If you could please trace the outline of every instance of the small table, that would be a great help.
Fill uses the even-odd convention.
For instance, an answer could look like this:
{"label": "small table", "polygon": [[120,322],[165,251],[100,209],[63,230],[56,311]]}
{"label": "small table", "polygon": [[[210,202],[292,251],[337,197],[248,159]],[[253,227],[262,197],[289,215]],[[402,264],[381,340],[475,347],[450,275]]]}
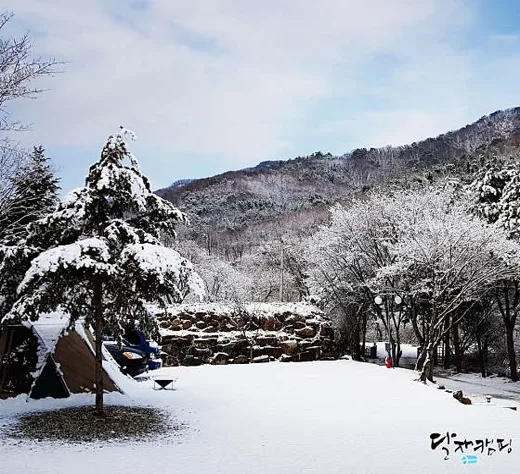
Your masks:
{"label": "small table", "polygon": [[[166,378],[154,378],[154,389],[157,390],[163,390],[167,389],[168,386],[171,385],[171,390],[175,390],[174,389],[173,385],[174,379]],[[155,384],[159,385],[159,389],[155,388]]]}

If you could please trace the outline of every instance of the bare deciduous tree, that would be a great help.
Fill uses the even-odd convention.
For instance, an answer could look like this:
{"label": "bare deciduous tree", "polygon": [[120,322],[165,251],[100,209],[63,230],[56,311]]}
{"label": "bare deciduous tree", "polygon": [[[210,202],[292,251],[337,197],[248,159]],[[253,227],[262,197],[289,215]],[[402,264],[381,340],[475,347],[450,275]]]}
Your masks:
{"label": "bare deciduous tree", "polygon": [[57,61],[50,59],[46,60],[32,55],[33,47],[28,32],[19,38],[3,38],[3,32],[6,25],[13,17],[13,13],[1,13],[0,19],[0,131],[23,130],[27,126],[16,120],[11,119],[5,109],[6,104],[13,100],[21,98],[33,98],[43,90],[34,86],[34,82],[38,79],[56,72]]}
{"label": "bare deciduous tree", "polygon": [[12,118],[6,108],[9,102],[22,98],[34,98],[44,90],[35,86],[35,82],[44,76],[50,75],[56,72],[56,67],[59,63],[53,59],[44,59],[32,55],[33,46],[27,33],[19,38],[9,38],[4,36],[5,27],[13,17],[12,13],[5,12],[0,14],[0,226],[4,215],[8,210],[14,187],[14,180],[24,165],[28,154],[16,143],[7,136],[7,132],[25,130],[28,126],[17,120]]}

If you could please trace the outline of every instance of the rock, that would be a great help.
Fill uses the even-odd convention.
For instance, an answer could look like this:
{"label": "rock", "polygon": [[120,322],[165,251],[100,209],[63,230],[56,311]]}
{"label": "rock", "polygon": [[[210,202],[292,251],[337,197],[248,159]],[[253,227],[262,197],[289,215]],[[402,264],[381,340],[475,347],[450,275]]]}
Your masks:
{"label": "rock", "polygon": [[172,343],[176,343],[177,344],[185,342],[186,343],[191,343],[191,342],[194,338],[194,336],[190,334],[191,335],[186,335],[168,334],[170,335],[163,336],[161,339],[161,344],[163,345]]}
{"label": "rock", "polygon": [[163,365],[167,367],[175,366],[179,366],[180,365],[179,360],[175,357],[168,355],[166,355],[163,360]]}
{"label": "rock", "polygon": [[443,385],[438,385],[438,387],[437,388],[441,390],[445,390],[445,386]]}
{"label": "rock", "polygon": [[275,336],[260,336],[256,338],[255,343],[259,345],[260,346],[272,346],[277,344],[279,339]]}
{"label": "rock", "polygon": [[300,362],[311,361],[316,360],[316,357],[314,353],[309,351],[305,351],[301,353],[300,352],[298,359]]}
{"label": "rock", "polygon": [[463,396],[463,392],[460,390],[453,393],[453,397],[458,401],[463,404],[467,405],[471,405],[472,403],[470,399],[466,397]]}
{"label": "rock", "polygon": [[298,342],[294,340],[286,340],[281,343],[281,345],[282,353],[286,355],[291,356],[295,355],[298,351]]}
{"label": "rock", "polygon": [[237,355],[233,360],[233,364],[245,364],[249,363],[249,359],[247,356],[243,355]]}
{"label": "rock", "polygon": [[261,320],[261,328],[267,331],[271,331],[275,329],[275,320],[274,316],[267,316]]}
{"label": "rock", "polygon": [[241,338],[239,339],[237,339],[234,343],[237,350],[245,349],[249,350],[250,344],[250,343],[247,339]]}
{"label": "rock", "polygon": [[218,339],[214,337],[206,337],[202,338],[202,337],[192,341],[193,345],[198,348],[211,348],[217,345]]}
{"label": "rock", "polygon": [[200,358],[190,355],[186,355],[182,361],[182,365],[187,366],[197,366],[202,364],[202,360]]}
{"label": "rock", "polygon": [[320,359],[321,354],[322,350],[321,346],[311,346],[307,348],[308,351],[313,353],[315,355],[315,359],[317,360]]}
{"label": "rock", "polygon": [[320,335],[327,338],[333,338],[334,336],[334,332],[333,328],[323,325],[322,324],[320,331]]}
{"label": "rock", "polygon": [[252,362],[255,363],[263,363],[268,362],[270,361],[270,357],[267,355],[264,355],[260,356],[253,358]]}
{"label": "rock", "polygon": [[283,325],[282,324],[278,319],[275,319],[274,324],[273,330],[277,331],[281,330]]}
{"label": "rock", "polygon": [[317,334],[316,333],[315,329],[309,326],[307,326],[300,329],[295,329],[294,333],[298,336],[303,337],[313,337]]}
{"label": "rock", "polygon": [[227,365],[229,360],[229,356],[227,353],[221,352],[217,352],[219,353],[214,354],[213,358],[212,358],[210,363],[214,365]]}
{"label": "rock", "polygon": [[[174,329],[160,341],[164,353],[162,357],[166,365],[174,365],[180,361],[183,365],[197,365],[201,363],[224,363],[225,356],[215,356],[220,353],[227,353],[227,363],[249,363],[253,357],[267,361],[276,359],[286,361],[312,360],[328,358],[333,359],[337,358],[333,341],[334,332],[329,322],[316,313],[305,317],[285,309],[277,309],[264,316],[235,314],[232,310],[216,309],[209,305],[207,309],[189,307],[172,311],[168,314],[158,315],[160,330]],[[242,334],[240,328],[248,328],[246,335]],[[271,331],[264,333],[258,329]],[[177,332],[184,330],[190,334]]]}
{"label": "rock", "polygon": [[193,351],[193,355],[202,359],[208,359],[212,356],[213,352],[208,348],[194,348]]}
{"label": "rock", "polygon": [[313,346],[318,346],[322,347],[323,345],[327,345],[328,342],[329,341],[320,336],[317,336],[313,338],[312,341],[303,341],[301,342],[307,343],[307,342],[311,344]]}
{"label": "rock", "polygon": [[244,347],[246,348],[237,348],[235,352],[235,356],[241,355],[246,356],[248,360],[252,357],[252,352],[249,347]]}
{"label": "rock", "polygon": [[300,349],[305,350],[306,350],[313,345],[313,342],[309,341],[304,341],[304,340],[302,341],[298,341],[298,346],[299,344]]}
{"label": "rock", "polygon": [[281,318],[284,322],[286,324],[292,324],[297,321],[297,320],[296,316],[292,315],[288,314],[290,315],[283,314]]}
{"label": "rock", "polygon": [[253,358],[255,358],[260,356],[267,355],[263,347],[259,346],[254,346],[253,349]]}
{"label": "rock", "polygon": [[236,345],[237,344],[233,342],[229,342],[224,344],[223,344],[220,346],[220,350],[228,354],[235,354]]}
{"label": "rock", "polygon": [[273,357],[276,359],[282,356],[284,350],[280,347],[272,346],[266,346],[263,348],[266,355]]}

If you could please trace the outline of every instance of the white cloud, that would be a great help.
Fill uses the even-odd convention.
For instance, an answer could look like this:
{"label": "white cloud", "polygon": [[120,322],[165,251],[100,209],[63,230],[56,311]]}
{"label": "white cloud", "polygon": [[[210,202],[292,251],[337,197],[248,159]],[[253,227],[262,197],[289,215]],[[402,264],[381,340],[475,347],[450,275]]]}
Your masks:
{"label": "white cloud", "polygon": [[[465,1],[423,0],[419,2],[378,0],[353,1],[339,0],[265,0],[257,3],[240,0],[152,0],[139,2],[115,0],[17,0],[6,6],[14,11],[21,30],[29,26],[37,51],[68,61],[63,73],[45,82],[51,90],[36,101],[17,103],[15,113],[34,124],[35,132],[26,136],[27,142],[43,142],[48,147],[97,147],[106,135],[121,123],[137,131],[141,147],[158,149],[178,155],[182,153],[224,157],[227,168],[243,167],[261,159],[285,156],[298,148],[296,137],[334,138],[339,153],[358,145],[373,146],[380,144],[406,142],[441,132],[467,117],[472,108],[468,103],[473,99],[467,87],[473,79],[474,58],[449,40],[472,26],[474,18]],[[345,103],[345,116],[332,119],[311,115],[317,102],[336,99]],[[362,72],[370,61],[384,54],[397,62],[384,77],[364,77]],[[360,96],[368,94],[377,105],[352,104]],[[184,175],[191,175],[186,163]],[[318,144],[311,149],[327,148]]]}
{"label": "white cloud", "polygon": [[491,35],[490,39],[493,41],[510,43],[511,42],[516,42],[520,39],[520,35],[516,34],[494,34],[496,35]]}

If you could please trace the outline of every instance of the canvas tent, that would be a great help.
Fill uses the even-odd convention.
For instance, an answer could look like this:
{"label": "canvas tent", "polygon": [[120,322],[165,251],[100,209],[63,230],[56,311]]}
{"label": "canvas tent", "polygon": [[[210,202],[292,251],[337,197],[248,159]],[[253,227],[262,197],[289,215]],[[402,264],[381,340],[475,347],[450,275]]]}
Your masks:
{"label": "canvas tent", "polygon": [[[47,397],[60,398],[68,397],[72,393],[88,393],[94,391],[95,370],[94,341],[92,334],[81,323],[77,323],[72,330],[66,331],[63,322],[51,320],[43,323],[33,324],[0,326],[0,398],[15,396],[21,393],[26,393],[32,398],[43,398]],[[120,391],[113,379],[104,368],[104,390],[109,391]]]}

